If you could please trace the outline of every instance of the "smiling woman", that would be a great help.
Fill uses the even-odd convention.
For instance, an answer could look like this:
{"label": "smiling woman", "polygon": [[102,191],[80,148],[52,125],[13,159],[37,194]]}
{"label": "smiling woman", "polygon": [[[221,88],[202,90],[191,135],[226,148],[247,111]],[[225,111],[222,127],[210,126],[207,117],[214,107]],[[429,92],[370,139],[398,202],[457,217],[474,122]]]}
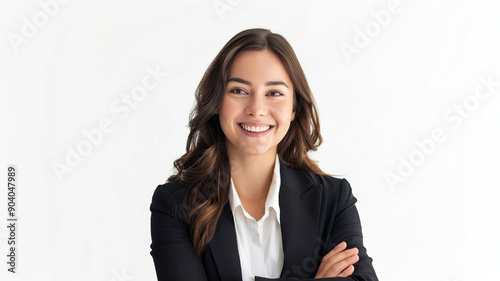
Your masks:
{"label": "smiling woman", "polygon": [[317,149],[321,142],[319,122],[313,97],[302,69],[291,47],[284,37],[265,29],[251,29],[240,32],[226,44],[208,68],[196,91],[196,106],[191,114],[189,134],[185,154],[174,162],[177,172],[155,190],[151,206],[151,251],[159,280],[265,280],[269,278],[294,279],[350,277],[355,280],[378,280],[363,242],[360,222],[351,188],[346,180],[326,175],[308,155],[309,151]]}
{"label": "smiling woman", "polygon": [[278,143],[283,139],[289,128],[295,114],[293,107],[293,89],[292,84],[284,67],[277,56],[267,49],[260,51],[247,51],[236,56],[229,70],[229,77],[219,113],[220,124],[227,141],[229,156],[241,158],[240,160],[230,158],[230,162],[241,161],[250,156],[261,156],[272,162],[275,158]]}

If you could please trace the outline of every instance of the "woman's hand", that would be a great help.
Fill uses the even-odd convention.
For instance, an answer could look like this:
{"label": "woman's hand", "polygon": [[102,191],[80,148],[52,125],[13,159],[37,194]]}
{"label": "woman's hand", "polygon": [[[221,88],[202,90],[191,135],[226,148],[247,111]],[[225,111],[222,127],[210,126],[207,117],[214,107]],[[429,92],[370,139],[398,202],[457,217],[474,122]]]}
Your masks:
{"label": "woman's hand", "polygon": [[358,248],[346,249],[347,245],[346,242],[341,242],[333,249],[326,255],[323,258],[320,264],[315,278],[342,277],[346,277],[351,275],[354,271],[354,265],[359,259],[358,252]]}

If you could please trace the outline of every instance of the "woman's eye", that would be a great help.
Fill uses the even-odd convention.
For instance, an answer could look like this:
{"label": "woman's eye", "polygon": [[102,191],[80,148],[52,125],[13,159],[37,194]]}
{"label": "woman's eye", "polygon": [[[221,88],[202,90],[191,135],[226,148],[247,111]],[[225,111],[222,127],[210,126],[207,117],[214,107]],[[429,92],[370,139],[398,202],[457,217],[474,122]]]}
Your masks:
{"label": "woman's eye", "polygon": [[232,93],[241,94],[246,94],[246,92],[244,90],[240,89],[235,89],[231,90]]}
{"label": "woman's eye", "polygon": [[271,96],[278,96],[282,95],[282,93],[278,91],[271,91],[273,92],[269,92],[268,95]]}

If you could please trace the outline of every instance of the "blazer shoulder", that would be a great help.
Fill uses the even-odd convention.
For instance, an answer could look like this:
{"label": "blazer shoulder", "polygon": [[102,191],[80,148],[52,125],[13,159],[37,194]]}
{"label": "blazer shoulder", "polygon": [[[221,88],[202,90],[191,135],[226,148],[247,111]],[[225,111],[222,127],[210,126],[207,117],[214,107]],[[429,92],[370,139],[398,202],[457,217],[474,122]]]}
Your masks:
{"label": "blazer shoulder", "polygon": [[334,176],[324,174],[320,174],[312,172],[308,172],[312,178],[313,178],[315,183],[320,183],[324,185],[325,186],[332,188],[339,188],[344,185],[345,185],[347,181],[345,178],[341,178]]}
{"label": "blazer shoulder", "polygon": [[353,197],[352,190],[350,183],[345,178],[341,178],[329,175],[322,174],[318,174],[313,172],[309,172],[314,179],[316,183],[321,184],[325,190],[335,194],[341,198],[349,197]]}
{"label": "blazer shoulder", "polygon": [[282,176],[282,184],[290,188],[299,194],[303,194],[312,188],[318,188],[322,191],[323,195],[329,198],[336,198],[340,202],[344,201],[352,203],[358,200],[353,196],[352,189],[349,183],[346,179],[324,174],[319,174],[314,172],[291,168],[283,165]]}
{"label": "blazer shoulder", "polygon": [[164,183],[157,186],[154,192],[154,196],[168,196],[173,198],[177,197],[181,195],[185,192],[184,188],[185,184],[179,180],[172,180],[174,181],[169,181]]}
{"label": "blazer shoulder", "polygon": [[150,211],[160,211],[160,212],[172,215],[179,216],[179,212],[183,210],[184,206],[185,192],[185,187],[184,183],[178,180],[174,180],[158,185],[155,190],[152,197],[152,201],[150,207]]}
{"label": "blazer shoulder", "polygon": [[334,176],[323,174],[319,174],[314,172],[293,168],[286,166],[282,164],[282,182],[290,186],[295,186],[310,187],[314,185],[321,185],[326,188],[339,190],[341,189],[350,188],[348,181],[344,178],[339,178]]}

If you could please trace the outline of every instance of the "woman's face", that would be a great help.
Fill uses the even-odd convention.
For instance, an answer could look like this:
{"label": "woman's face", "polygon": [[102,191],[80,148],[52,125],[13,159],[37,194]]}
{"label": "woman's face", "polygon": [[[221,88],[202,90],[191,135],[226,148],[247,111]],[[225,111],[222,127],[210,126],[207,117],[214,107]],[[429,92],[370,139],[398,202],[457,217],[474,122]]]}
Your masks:
{"label": "woman's face", "polygon": [[293,110],[294,96],[293,86],[288,74],[278,57],[268,49],[260,51],[244,51],[235,57],[229,70],[229,76],[221,106],[218,112],[221,126],[228,142],[228,151],[230,155],[250,156],[265,155],[275,157],[278,143],[284,138],[295,115]]}

